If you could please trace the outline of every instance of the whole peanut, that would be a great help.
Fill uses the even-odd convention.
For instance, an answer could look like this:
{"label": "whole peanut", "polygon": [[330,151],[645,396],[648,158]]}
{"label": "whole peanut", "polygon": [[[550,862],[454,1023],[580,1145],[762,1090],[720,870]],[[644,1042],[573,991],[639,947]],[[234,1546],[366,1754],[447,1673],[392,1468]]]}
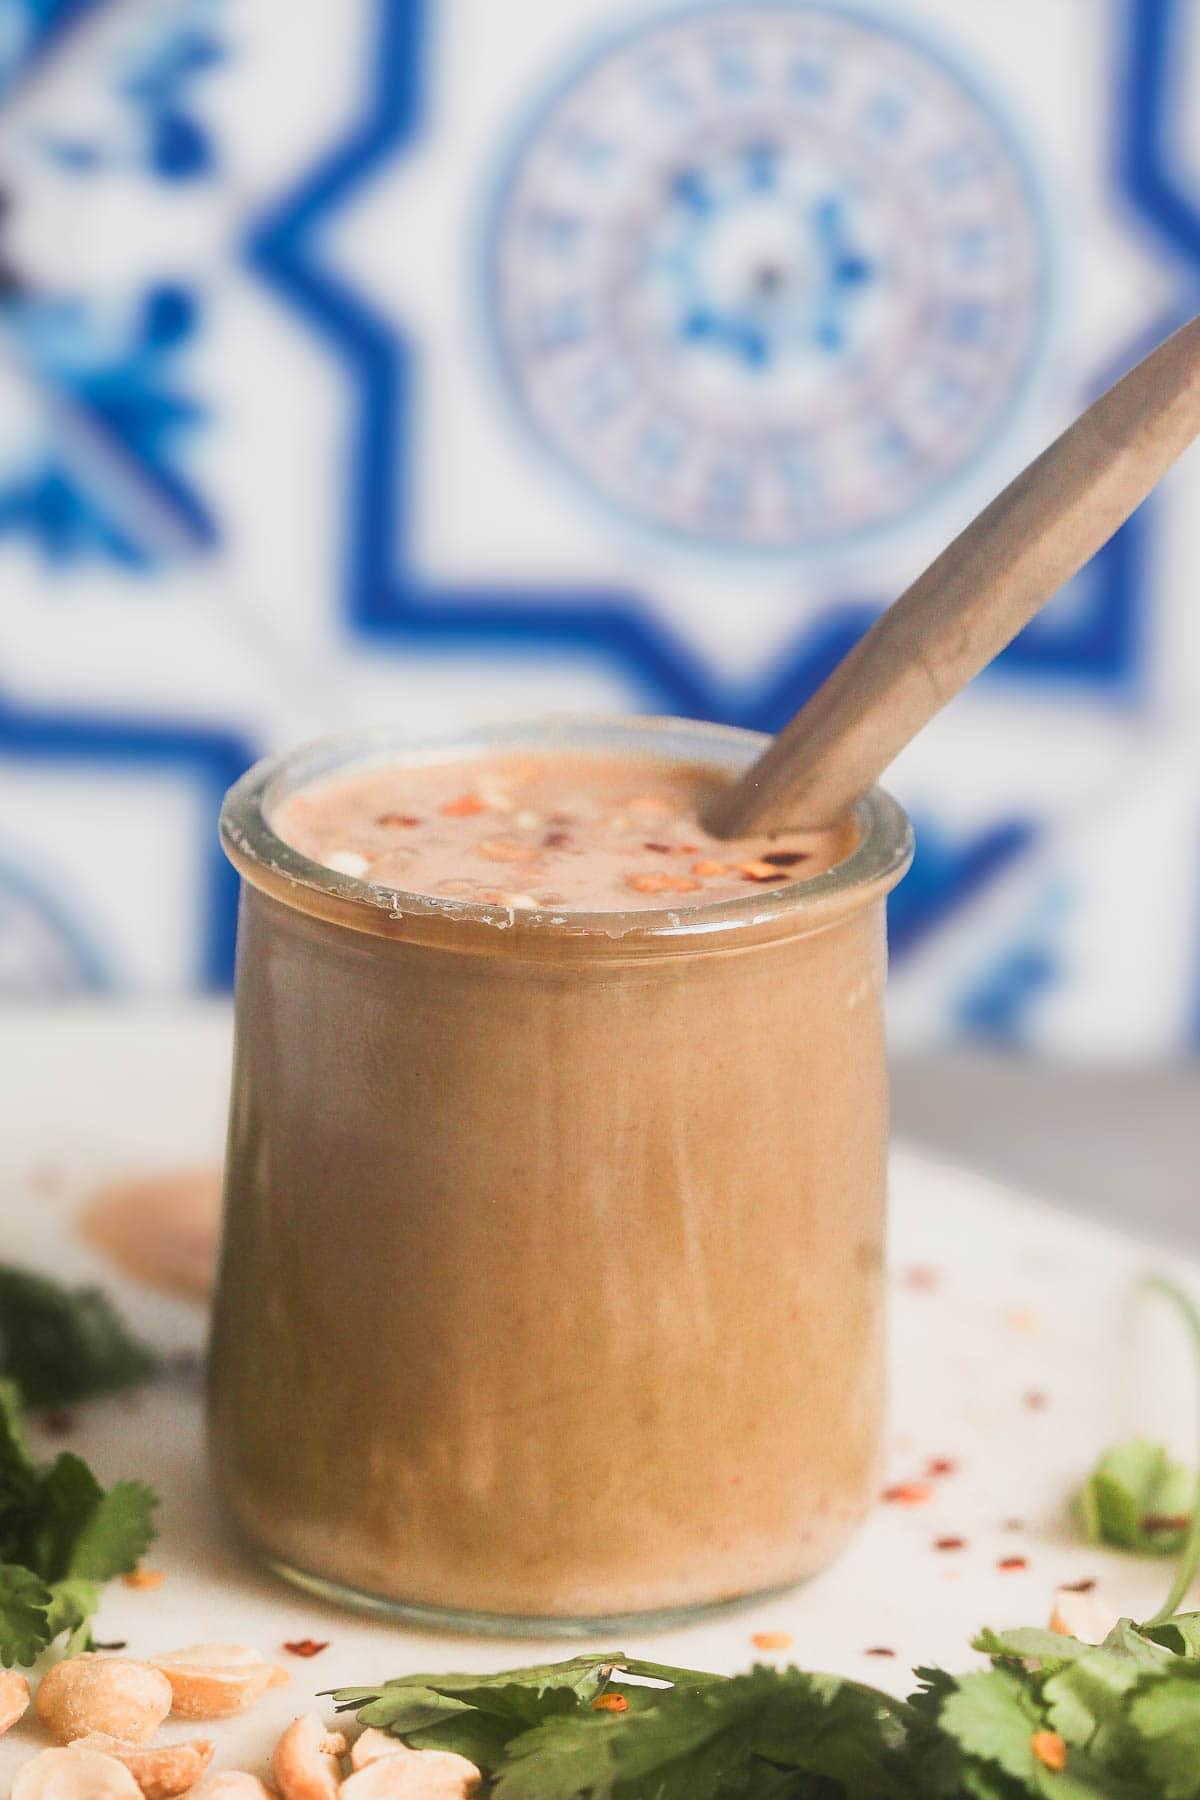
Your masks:
{"label": "whole peanut", "polygon": [[52,1666],[42,1678],[35,1697],[35,1712],[52,1737],[61,1744],[100,1731],[128,1744],[142,1744],[151,1737],[171,1709],[172,1689],[164,1673],[134,1660],[85,1653]]}

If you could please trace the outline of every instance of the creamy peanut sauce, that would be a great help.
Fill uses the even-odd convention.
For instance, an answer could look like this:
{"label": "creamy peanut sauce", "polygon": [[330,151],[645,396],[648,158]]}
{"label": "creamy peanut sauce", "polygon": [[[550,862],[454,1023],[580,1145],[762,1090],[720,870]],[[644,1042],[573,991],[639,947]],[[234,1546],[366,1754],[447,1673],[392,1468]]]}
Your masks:
{"label": "creamy peanut sauce", "polygon": [[821,873],[853,848],[853,828],[721,841],[700,822],[710,801],[730,780],[717,770],[640,758],[533,754],[483,762],[370,767],[311,786],[285,799],[271,821],[284,841],[319,863],[372,884],[432,896],[551,911],[612,911],[689,906],[730,899]]}

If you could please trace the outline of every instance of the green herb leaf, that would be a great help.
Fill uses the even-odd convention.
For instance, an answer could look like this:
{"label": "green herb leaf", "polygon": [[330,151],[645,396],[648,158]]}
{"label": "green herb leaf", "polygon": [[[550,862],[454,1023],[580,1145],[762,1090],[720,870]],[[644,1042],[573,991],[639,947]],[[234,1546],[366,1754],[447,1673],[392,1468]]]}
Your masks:
{"label": "green herb leaf", "polygon": [[1173,1615],[1157,1623],[1141,1628],[1144,1637],[1176,1654],[1189,1658],[1200,1658],[1200,1611]]}
{"label": "green herb leaf", "polygon": [[1176,1554],[1184,1542],[1192,1509],[1196,1483],[1192,1471],[1173,1461],[1162,1446],[1137,1438],[1106,1452],[1078,1496],[1075,1507],[1085,1536],[1091,1543],[1102,1543],[1144,1555],[1169,1556]]}
{"label": "green herb leaf", "polygon": [[997,1661],[1024,1661],[1037,1658],[1043,1666],[1069,1663],[1088,1653],[1089,1646],[1074,1637],[1058,1634],[1042,1628],[1019,1628],[1000,1634],[986,1627],[972,1642],[972,1647]]}
{"label": "green herb leaf", "polygon": [[14,1564],[0,1564],[0,1660],[7,1668],[16,1664],[31,1665],[50,1640],[48,1633],[48,1613],[51,1603],[50,1591],[31,1571]]}
{"label": "green herb leaf", "polygon": [[0,1265],[0,1375],[14,1382],[28,1406],[56,1406],[144,1381],[158,1370],[158,1358],[130,1333],[109,1301],[99,1290],[87,1287],[72,1289],[31,1271]]}
{"label": "green herb leaf", "polygon": [[1186,1661],[1171,1676],[1156,1682],[1135,1696],[1130,1709],[1129,1728],[1136,1739],[1142,1765],[1147,1777],[1146,1793],[1155,1795],[1155,1800],[1200,1800],[1200,1666]]}
{"label": "green herb leaf", "polygon": [[152,1515],[157,1502],[153,1493],[140,1483],[120,1482],[105,1491],[82,1459],[66,1452],[42,1470],[31,1456],[20,1408],[12,1385],[0,1385],[0,1664],[27,1663],[67,1632],[66,1655],[90,1647],[90,1622],[98,1606],[100,1584],[135,1567],[154,1536]]}
{"label": "green herb leaf", "polygon": [[65,1632],[70,1634],[63,1651],[65,1658],[92,1648],[91,1621],[98,1609],[100,1596],[97,1584],[89,1580],[72,1578],[53,1583],[50,1589],[51,1598],[46,1631],[46,1643],[52,1643]]}

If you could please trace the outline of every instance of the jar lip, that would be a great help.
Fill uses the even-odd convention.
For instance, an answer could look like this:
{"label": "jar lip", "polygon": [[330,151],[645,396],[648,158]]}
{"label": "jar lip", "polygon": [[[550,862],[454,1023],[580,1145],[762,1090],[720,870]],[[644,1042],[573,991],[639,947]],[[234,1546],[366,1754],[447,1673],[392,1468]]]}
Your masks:
{"label": "jar lip", "polygon": [[659,716],[586,714],[557,716],[511,724],[479,726],[416,736],[392,726],[319,737],[254,765],[227,791],[220,815],[221,844],[243,877],[287,900],[287,889],[296,890],[294,904],[305,907],[304,895],[335,902],[345,923],[354,923],[344,908],[361,909],[361,929],[380,930],[388,919],[511,928],[523,934],[607,938],[684,938],[779,922],[799,911],[822,910],[842,896],[895,885],[911,862],[914,834],[905,810],[883,789],[875,786],[856,805],[859,841],[849,855],[823,872],[722,901],[599,912],[514,909],[475,900],[426,895],[372,883],[332,870],[279,838],[270,822],[271,812],[290,794],[321,779],[390,761],[411,766],[495,753],[563,751],[656,756],[739,772],[755,759],[768,742],[767,735],[738,727]]}

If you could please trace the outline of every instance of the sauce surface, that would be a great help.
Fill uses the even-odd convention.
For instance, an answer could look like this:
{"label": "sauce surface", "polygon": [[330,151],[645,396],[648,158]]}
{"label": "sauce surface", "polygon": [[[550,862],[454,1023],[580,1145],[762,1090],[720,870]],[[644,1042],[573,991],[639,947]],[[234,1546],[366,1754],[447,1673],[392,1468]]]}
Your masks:
{"label": "sauce surface", "polygon": [[522,909],[594,912],[676,908],[727,900],[822,873],[854,849],[854,826],[821,833],[788,833],[731,841],[715,839],[700,823],[708,803],[731,779],[719,770],[646,758],[533,754],[470,762],[375,765],[315,783],[283,800],[271,819],[274,830],[289,845],[329,868],[382,887]]}

